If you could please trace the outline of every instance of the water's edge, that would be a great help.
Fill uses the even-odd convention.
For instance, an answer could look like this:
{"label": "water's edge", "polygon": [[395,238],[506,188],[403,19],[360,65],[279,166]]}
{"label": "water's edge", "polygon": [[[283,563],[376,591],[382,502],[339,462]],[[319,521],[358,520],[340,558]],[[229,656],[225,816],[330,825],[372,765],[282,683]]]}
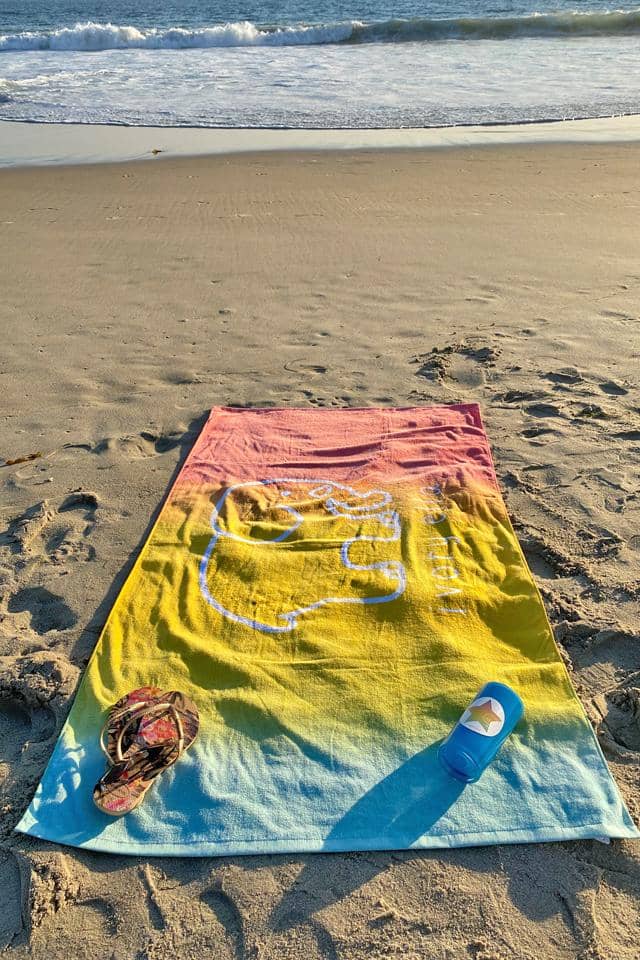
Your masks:
{"label": "water's edge", "polygon": [[555,143],[640,143],[640,115],[618,117],[503,125],[464,126],[417,129],[340,130],[207,128],[193,127],[133,127],[106,125],[0,121],[0,167],[10,167],[57,164],[92,164],[169,157],[281,151],[301,151],[436,148]]}

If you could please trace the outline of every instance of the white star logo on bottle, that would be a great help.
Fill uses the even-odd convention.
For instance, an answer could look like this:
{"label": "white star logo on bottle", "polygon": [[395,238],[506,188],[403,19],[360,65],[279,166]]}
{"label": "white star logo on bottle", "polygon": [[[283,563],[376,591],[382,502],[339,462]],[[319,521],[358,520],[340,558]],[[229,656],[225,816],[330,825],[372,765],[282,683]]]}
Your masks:
{"label": "white star logo on bottle", "polygon": [[502,730],[505,720],[504,708],[495,698],[485,696],[475,700],[465,711],[460,720],[460,724],[464,727],[483,736],[494,737]]}

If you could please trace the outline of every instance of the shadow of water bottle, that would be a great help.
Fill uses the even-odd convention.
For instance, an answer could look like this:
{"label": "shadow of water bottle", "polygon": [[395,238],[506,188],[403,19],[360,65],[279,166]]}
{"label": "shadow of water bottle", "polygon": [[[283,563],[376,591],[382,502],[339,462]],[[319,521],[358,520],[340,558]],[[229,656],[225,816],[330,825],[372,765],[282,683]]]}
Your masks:
{"label": "shadow of water bottle", "polygon": [[324,851],[341,850],[351,847],[363,849],[362,841],[366,838],[365,846],[370,847],[373,839],[377,848],[406,848],[430,830],[446,813],[460,796],[467,785],[454,779],[443,768],[438,759],[438,752],[442,741],[437,741],[411,757],[362,796],[334,826],[324,842]]}

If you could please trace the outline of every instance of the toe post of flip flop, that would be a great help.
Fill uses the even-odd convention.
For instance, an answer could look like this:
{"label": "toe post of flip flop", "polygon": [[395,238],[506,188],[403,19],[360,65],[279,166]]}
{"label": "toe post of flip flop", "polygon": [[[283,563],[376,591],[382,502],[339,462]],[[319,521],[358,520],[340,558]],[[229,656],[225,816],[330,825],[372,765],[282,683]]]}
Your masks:
{"label": "toe post of flip flop", "polygon": [[108,762],[108,768],[93,789],[93,798],[96,806],[104,813],[114,816],[125,815],[139,805],[147,791],[161,774],[176,763],[197,737],[199,726],[199,715],[196,705],[178,690],[163,692],[157,687],[144,687],[133,691],[122,698],[110,709],[100,734],[100,744]]}

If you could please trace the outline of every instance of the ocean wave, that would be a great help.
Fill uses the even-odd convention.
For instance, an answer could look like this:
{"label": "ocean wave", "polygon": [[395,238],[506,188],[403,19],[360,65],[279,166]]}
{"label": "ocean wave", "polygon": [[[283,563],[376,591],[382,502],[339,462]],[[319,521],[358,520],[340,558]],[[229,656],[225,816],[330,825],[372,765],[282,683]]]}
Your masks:
{"label": "ocean wave", "polygon": [[133,26],[121,26],[110,24],[82,23],[52,31],[39,32],[27,31],[16,34],[0,35],[0,52],[39,50],[70,51],[98,51],[114,49],[180,49],[247,46],[335,44],[349,39],[357,22],[336,23],[316,26],[261,28],[247,21],[194,29],[176,27],[141,30]]}
{"label": "ocean wave", "polygon": [[522,38],[583,36],[622,36],[640,33],[640,7],[632,10],[620,10],[595,12],[533,13],[521,16],[507,17],[456,18],[442,19],[418,18],[405,20],[393,19],[378,23],[354,23],[350,41],[355,42],[395,42],[469,40],[504,40]]}
{"label": "ocean wave", "polygon": [[331,44],[420,42],[456,40],[504,40],[516,38],[620,36],[640,34],[640,9],[601,12],[532,13],[524,16],[504,17],[435,19],[431,18],[393,19],[377,22],[345,21],[314,25],[278,26],[258,26],[248,21],[229,23],[194,29],[179,27],[140,29],[136,27],[88,22],[51,31],[30,31],[0,35],[0,52],[31,51],[99,51],[117,49],[180,49],[255,46],[281,46]]}

